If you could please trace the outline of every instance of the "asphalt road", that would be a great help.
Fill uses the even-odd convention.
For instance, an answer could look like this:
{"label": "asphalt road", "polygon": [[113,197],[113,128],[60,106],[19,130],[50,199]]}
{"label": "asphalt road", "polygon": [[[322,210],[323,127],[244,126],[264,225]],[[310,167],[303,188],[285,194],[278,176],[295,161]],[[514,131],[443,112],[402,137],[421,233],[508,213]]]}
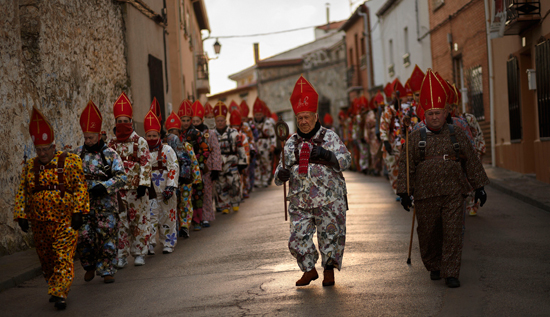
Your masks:
{"label": "asphalt road", "polygon": [[[192,234],[188,240],[180,240],[173,254],[163,255],[158,247],[156,256],[147,256],[145,266],[135,267],[131,264],[117,273],[115,284],[104,284],[98,277],[86,284],[83,269],[76,263],[76,279],[70,291],[67,311],[56,311],[48,301],[47,286],[42,277],[31,280],[16,288],[0,293],[1,316],[298,316],[533,316],[550,315],[550,214],[488,187],[488,204],[479,211],[479,216],[466,218],[465,243],[460,281],[463,287],[448,290],[443,281],[431,281],[420,259],[416,235],[413,246],[412,265],[406,264],[412,214],[404,211],[396,201],[386,180],[346,172],[350,209],[347,215],[347,238],[342,271],[336,273],[336,286],[327,288],[321,285],[322,278],[305,287],[297,288],[294,283],[302,274],[287,248],[289,225],[284,219],[282,187],[273,186],[254,192],[237,213],[226,215],[218,214],[211,227]],[[322,273],[319,262],[316,269]]]}

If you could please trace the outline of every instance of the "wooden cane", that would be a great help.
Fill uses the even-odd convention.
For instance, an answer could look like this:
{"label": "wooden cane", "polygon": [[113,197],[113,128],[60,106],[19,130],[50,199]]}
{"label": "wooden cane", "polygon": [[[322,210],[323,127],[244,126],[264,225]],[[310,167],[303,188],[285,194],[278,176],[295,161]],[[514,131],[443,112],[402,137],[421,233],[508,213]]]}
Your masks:
{"label": "wooden cane", "polygon": [[[283,183],[284,189],[284,197],[285,221],[288,221],[287,201],[286,192],[286,182]],[[283,169],[286,169],[285,158],[284,148],[285,146],[285,142],[283,139],[282,144],[282,149],[283,147],[282,156],[282,163]]]}
{"label": "wooden cane", "polygon": [[[409,173],[409,152],[408,127],[405,127],[406,131],[406,162],[407,184],[407,195],[410,197]],[[411,264],[411,255],[413,238],[414,232],[415,218],[416,210],[414,206],[413,207],[413,215],[411,231],[409,247],[408,255],[407,264]]]}

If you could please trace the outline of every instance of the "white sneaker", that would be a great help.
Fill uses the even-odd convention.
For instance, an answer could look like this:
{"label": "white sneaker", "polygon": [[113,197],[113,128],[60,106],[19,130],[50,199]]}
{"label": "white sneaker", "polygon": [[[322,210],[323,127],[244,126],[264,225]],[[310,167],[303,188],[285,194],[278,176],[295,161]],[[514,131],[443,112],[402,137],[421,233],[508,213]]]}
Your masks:
{"label": "white sneaker", "polygon": [[163,254],[167,254],[172,253],[173,250],[171,249],[173,248],[165,247],[163,249]]}
{"label": "white sneaker", "polygon": [[137,266],[141,266],[145,264],[144,257],[142,256],[139,256],[135,257],[134,265]]}
{"label": "white sneaker", "polygon": [[116,262],[116,266],[120,269],[124,268],[128,263],[126,258],[119,258],[117,264]]}

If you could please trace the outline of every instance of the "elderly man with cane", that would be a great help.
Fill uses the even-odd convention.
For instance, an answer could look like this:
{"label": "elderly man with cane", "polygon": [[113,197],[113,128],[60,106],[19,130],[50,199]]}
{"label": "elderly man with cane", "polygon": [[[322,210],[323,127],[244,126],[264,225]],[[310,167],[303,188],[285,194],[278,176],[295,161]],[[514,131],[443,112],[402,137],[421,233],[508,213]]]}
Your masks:
{"label": "elderly man with cane", "polygon": [[418,222],[417,230],[422,260],[433,281],[444,278],[448,287],[455,288],[460,286],[459,278],[464,228],[464,199],[470,190],[474,187],[476,200],[480,200],[482,207],[487,197],[483,187],[490,182],[472,145],[463,131],[446,121],[447,112],[445,108],[446,94],[443,82],[429,69],[420,89],[420,102],[425,112],[426,127],[411,133],[408,140],[407,155],[402,156],[399,165],[399,174],[397,182],[397,192],[405,209],[409,212],[414,196],[416,218]]}
{"label": "elderly man with cane", "polygon": [[342,171],[348,168],[351,162],[351,155],[336,133],[321,126],[318,120],[318,94],[308,81],[301,76],[297,81],[290,99],[298,124],[299,131],[288,139],[284,147],[284,166],[282,159],[278,166],[275,175],[275,183],[279,186],[288,180],[290,185],[288,195],[290,220],[291,218],[289,245],[290,252],[297,260],[299,267],[305,274],[296,282],[296,286],[305,286],[319,277],[315,267],[319,254],[313,242],[313,236],[316,230],[324,271],[323,286],[334,286],[334,268],[341,269],[345,242],[346,227],[345,222],[347,209],[346,186]]}

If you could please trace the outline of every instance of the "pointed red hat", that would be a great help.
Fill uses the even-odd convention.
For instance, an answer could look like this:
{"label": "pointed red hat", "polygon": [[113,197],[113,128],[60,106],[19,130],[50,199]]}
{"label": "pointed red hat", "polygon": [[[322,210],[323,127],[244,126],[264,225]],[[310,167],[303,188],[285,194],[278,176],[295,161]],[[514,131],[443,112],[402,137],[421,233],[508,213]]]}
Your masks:
{"label": "pointed red hat", "polygon": [[410,86],[410,77],[405,84],[406,97],[407,96],[413,96],[413,92]]}
{"label": "pointed red hat", "polygon": [[420,121],[424,121],[425,117],[425,112],[422,106],[421,106],[417,104],[415,105],[417,105],[416,109],[416,113]]}
{"label": "pointed red hat", "polygon": [[55,141],[55,137],[53,129],[50,124],[39,110],[33,107],[30,120],[29,129],[30,134],[33,142],[35,146],[48,145]]}
{"label": "pointed red hat", "polygon": [[234,126],[235,125],[240,126],[242,122],[242,120],[241,116],[240,111],[235,109],[235,110],[232,111],[230,117],[230,125]]}
{"label": "pointed red hat", "polygon": [[250,110],[245,100],[242,100],[240,104],[240,111],[243,118],[247,118],[250,111]]}
{"label": "pointed red hat", "polygon": [[146,115],[144,119],[144,127],[145,133],[147,133],[151,131],[155,131],[160,133],[161,127],[160,121],[153,111],[150,109]]}
{"label": "pointed red hat", "polygon": [[368,99],[364,96],[366,95],[361,95],[361,97],[359,99],[359,111],[362,111],[368,109],[369,103]]}
{"label": "pointed red hat", "polygon": [[159,103],[156,98],[157,97],[154,97],[150,108],[157,117],[159,121],[162,121],[162,116],[160,107]]}
{"label": "pointed red hat", "polygon": [[80,121],[80,125],[83,133],[100,133],[101,131],[102,120],[102,116],[99,110],[94,103],[90,100],[87,105],[84,109],[81,114]]}
{"label": "pointed red hat", "polygon": [[290,100],[293,110],[296,115],[302,112],[312,112],[316,113],[318,106],[318,94],[312,85],[302,76],[300,76],[295,85],[293,91],[291,95]]}
{"label": "pointed red hat", "polygon": [[265,111],[263,105],[264,105],[260,98],[258,97],[256,97],[256,98],[253,105],[253,114],[260,113],[265,113]]}
{"label": "pointed red hat", "polygon": [[190,101],[186,99],[182,101],[178,110],[177,115],[181,118],[186,116],[188,117],[192,117],[193,115],[192,106]]}
{"label": "pointed red hat", "polygon": [[446,89],[447,95],[448,96],[447,101],[448,104],[455,104],[457,98],[455,90],[453,86],[447,81],[445,81],[446,85],[447,85],[448,89]]}
{"label": "pointed red hat", "polygon": [[392,96],[393,90],[392,85],[393,84],[389,83],[384,87],[384,93],[386,97],[386,98],[389,102],[392,98]]}
{"label": "pointed red hat", "polygon": [[453,94],[452,89],[448,84],[446,80],[444,80],[442,76],[436,72],[434,72],[435,75],[442,84],[445,90],[446,96],[446,101],[447,103],[451,103],[454,98],[455,97],[451,95]]}
{"label": "pointed red hat", "polygon": [[177,115],[177,114],[172,111],[170,115],[167,117],[165,125],[166,129],[166,130],[175,129],[176,129],[180,130],[181,128],[182,123],[180,119]]}
{"label": "pointed red hat", "polygon": [[399,92],[399,98],[403,98],[406,96],[406,92],[405,88],[399,80],[397,77],[392,84],[393,91],[397,92],[395,93]]}
{"label": "pointed red hat", "polygon": [[420,102],[425,112],[431,109],[444,109],[445,107],[447,96],[445,89],[445,83],[441,81],[431,69],[428,69],[422,84],[420,92]]}
{"label": "pointed red hat", "polygon": [[424,72],[417,66],[419,65],[415,65],[415,67],[409,79],[409,83],[411,90],[412,88],[413,93],[415,93],[419,92],[422,84],[422,82],[425,76]]}
{"label": "pointed red hat", "polygon": [[205,113],[204,111],[204,116],[206,116],[212,114],[213,114],[213,108],[208,102],[204,105]]}
{"label": "pointed red hat", "polygon": [[375,96],[374,98],[375,104],[376,102],[379,106],[380,105],[384,104],[384,97],[380,91],[380,89]]}
{"label": "pointed red hat", "polygon": [[455,104],[458,105],[460,104],[461,100],[461,93],[459,89],[457,88],[455,84],[452,85],[456,98],[455,99]]}
{"label": "pointed red hat", "polygon": [[326,125],[332,125],[334,121],[333,118],[330,113],[326,113],[323,119],[323,123]]}
{"label": "pointed red hat", "polygon": [[192,110],[193,116],[199,117],[199,118],[203,119],[205,114],[205,110],[203,106],[200,102],[199,99],[192,104]]}
{"label": "pointed red hat", "polygon": [[226,105],[221,101],[218,101],[214,107],[213,110],[215,117],[222,117],[226,118],[227,117],[228,109]]}
{"label": "pointed red hat", "polygon": [[116,101],[113,107],[113,111],[115,119],[115,120],[120,117],[123,116],[131,118],[133,118],[133,109],[131,104],[127,96],[123,91]]}
{"label": "pointed red hat", "polygon": [[270,109],[264,101],[261,101],[263,105],[264,113],[266,117],[271,117],[272,113]]}
{"label": "pointed red hat", "polygon": [[234,110],[238,110],[240,113],[240,109],[238,104],[233,100],[232,100],[229,105],[228,110],[230,114],[232,114]]}
{"label": "pointed red hat", "polygon": [[276,113],[272,113],[271,116],[271,117],[274,121],[278,121],[278,119],[279,119],[277,114]]}

